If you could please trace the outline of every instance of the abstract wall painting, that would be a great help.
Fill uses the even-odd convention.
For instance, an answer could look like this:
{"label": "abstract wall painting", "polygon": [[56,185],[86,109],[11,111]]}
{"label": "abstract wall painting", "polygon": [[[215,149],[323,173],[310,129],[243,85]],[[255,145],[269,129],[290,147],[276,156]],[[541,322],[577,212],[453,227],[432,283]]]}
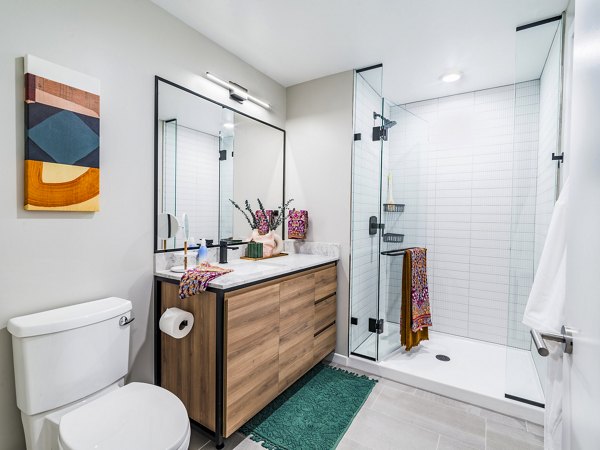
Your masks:
{"label": "abstract wall painting", "polygon": [[100,88],[99,80],[27,54],[25,63],[25,210],[99,211],[100,179],[99,156]]}

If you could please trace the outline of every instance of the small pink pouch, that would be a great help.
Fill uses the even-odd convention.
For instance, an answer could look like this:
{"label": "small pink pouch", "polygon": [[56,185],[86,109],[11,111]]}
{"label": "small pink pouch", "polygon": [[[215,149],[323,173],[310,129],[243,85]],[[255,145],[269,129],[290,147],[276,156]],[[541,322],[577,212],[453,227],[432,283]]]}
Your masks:
{"label": "small pink pouch", "polygon": [[294,209],[290,211],[288,221],[288,239],[306,239],[308,228],[308,210],[296,210]]}

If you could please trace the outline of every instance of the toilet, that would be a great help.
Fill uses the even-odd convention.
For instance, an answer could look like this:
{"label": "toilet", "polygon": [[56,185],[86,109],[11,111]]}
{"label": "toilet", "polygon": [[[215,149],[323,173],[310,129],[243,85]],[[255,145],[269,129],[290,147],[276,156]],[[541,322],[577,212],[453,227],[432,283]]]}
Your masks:
{"label": "toilet", "polygon": [[28,450],[80,450],[87,449],[110,450],[188,450],[191,430],[188,415],[184,405],[174,394],[158,386],[136,382],[125,385],[124,378],[128,370],[131,311],[131,301],[112,297],[11,319],[7,327],[12,336],[17,404],[21,412]]}

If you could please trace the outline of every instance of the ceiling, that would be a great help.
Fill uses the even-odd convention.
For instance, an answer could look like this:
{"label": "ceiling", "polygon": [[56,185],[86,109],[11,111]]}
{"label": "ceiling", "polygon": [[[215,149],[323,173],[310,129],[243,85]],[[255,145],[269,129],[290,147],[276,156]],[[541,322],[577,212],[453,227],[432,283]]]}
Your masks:
{"label": "ceiling", "polygon": [[[515,30],[517,26],[560,14],[567,6],[568,0],[293,0],[219,0],[151,0],[164,9],[284,86],[288,86],[336,73],[379,63],[384,65],[383,93],[393,103],[403,103],[513,83],[515,71]],[[463,71],[463,79],[449,85],[440,80],[441,74],[453,70]],[[235,78],[235,74],[217,74],[226,79]]]}

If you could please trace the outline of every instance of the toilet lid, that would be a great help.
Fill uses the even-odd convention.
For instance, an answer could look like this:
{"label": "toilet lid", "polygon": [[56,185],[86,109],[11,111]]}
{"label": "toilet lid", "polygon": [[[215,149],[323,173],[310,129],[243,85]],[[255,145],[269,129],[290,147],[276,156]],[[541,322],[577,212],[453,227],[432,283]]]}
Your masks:
{"label": "toilet lid", "polygon": [[143,450],[165,450],[178,449],[186,438],[190,427],[188,415],[184,405],[174,394],[160,387],[143,383],[132,383],[107,394],[64,415],[60,421],[59,430],[60,443],[65,450],[85,450],[89,449],[108,450]]}

